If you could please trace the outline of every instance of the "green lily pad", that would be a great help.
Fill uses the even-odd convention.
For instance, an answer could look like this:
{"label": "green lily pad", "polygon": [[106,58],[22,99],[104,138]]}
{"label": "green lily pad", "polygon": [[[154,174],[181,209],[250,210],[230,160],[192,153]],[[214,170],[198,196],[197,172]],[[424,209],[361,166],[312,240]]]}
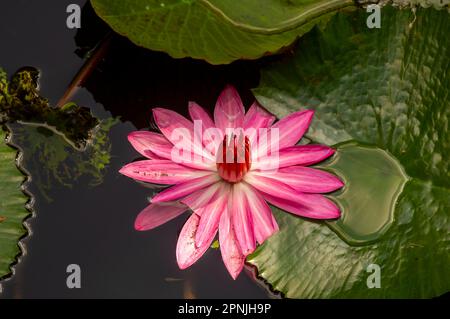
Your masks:
{"label": "green lily pad", "polygon": [[308,31],[317,22],[326,19],[338,9],[353,6],[353,0],[297,0],[293,1],[281,0],[248,0],[244,1],[224,0],[143,0],[132,1],[111,0],[90,0],[97,14],[109,24],[116,32],[127,37],[136,44],[153,50],[164,51],[176,58],[191,57],[205,60],[213,64],[229,63],[238,59],[254,59],[268,54],[272,54],[291,44],[301,35]]}
{"label": "green lily pad", "polygon": [[16,256],[20,254],[20,250],[18,242],[27,232],[23,224],[24,219],[31,213],[25,208],[28,198],[22,191],[22,184],[25,179],[24,175],[20,172],[16,166],[16,161],[17,151],[6,144],[5,134],[0,128],[0,278],[8,276],[11,272],[10,266],[16,261]]}
{"label": "green lily pad", "polygon": [[[313,222],[273,209],[281,230],[247,259],[258,268],[259,275],[275,289],[292,298],[426,298],[440,295],[450,290],[450,158],[450,137],[448,123],[450,116],[450,101],[447,96],[450,85],[450,39],[450,18],[446,10],[419,9],[415,12],[385,7],[381,11],[382,23],[381,29],[368,29],[366,25],[367,14],[364,9],[337,14],[324,28],[315,28],[301,39],[295,55],[267,67],[262,73],[261,86],[254,91],[258,100],[279,117],[303,108],[313,108],[317,111],[308,135],[313,141],[330,145],[352,141],[367,145],[387,155],[385,163],[389,173],[384,183],[376,172],[380,167],[371,167],[375,155],[361,155],[361,149],[356,153],[365,161],[357,165],[342,162],[323,164],[345,178],[348,189],[330,196],[343,207],[343,220],[335,223]],[[363,217],[371,219],[374,208],[367,203],[367,195],[361,194],[372,188],[376,196],[388,192],[393,193],[392,200],[381,203],[380,215],[388,216],[393,202],[393,218],[388,223],[368,228],[357,220],[366,206],[367,214]],[[369,288],[367,282],[370,272],[369,264],[378,264],[381,270],[381,288]],[[351,162],[348,150],[338,146],[338,157]],[[359,245],[360,236],[370,233],[377,235],[373,238],[365,238],[364,245]],[[344,197],[349,196],[358,196],[351,202]],[[361,185],[361,189],[352,190],[355,185]],[[365,165],[364,174],[357,174]],[[372,233],[377,227],[381,231]]]}

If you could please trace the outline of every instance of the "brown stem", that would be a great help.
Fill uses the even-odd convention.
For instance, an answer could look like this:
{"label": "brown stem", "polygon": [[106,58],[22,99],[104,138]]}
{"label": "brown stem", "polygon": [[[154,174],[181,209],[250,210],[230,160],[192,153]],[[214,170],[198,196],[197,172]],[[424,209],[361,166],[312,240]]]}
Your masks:
{"label": "brown stem", "polygon": [[65,105],[72,97],[76,92],[80,86],[84,84],[85,81],[91,74],[100,61],[102,60],[109,48],[113,34],[109,32],[105,37],[96,47],[93,52],[82,67],[75,76],[62,97],[57,103],[57,107],[61,107]]}

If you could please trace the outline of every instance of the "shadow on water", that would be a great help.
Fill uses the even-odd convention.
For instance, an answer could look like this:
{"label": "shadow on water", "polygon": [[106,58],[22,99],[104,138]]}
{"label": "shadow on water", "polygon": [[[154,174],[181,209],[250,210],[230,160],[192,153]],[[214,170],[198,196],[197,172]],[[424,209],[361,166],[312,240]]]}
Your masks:
{"label": "shadow on water", "polygon": [[[108,167],[100,177],[81,170],[81,174],[65,175],[62,183],[59,179],[64,173],[59,165],[50,166],[40,150],[28,153],[26,147],[22,166],[34,176],[26,188],[35,196],[34,217],[28,220],[32,233],[22,241],[26,250],[15,268],[15,275],[2,283],[3,289],[2,298],[44,298],[48,297],[71,298],[87,297],[132,298],[267,298],[269,294],[250,277],[244,273],[234,282],[227,273],[218,250],[210,249],[200,261],[185,272],[178,269],[175,258],[175,249],[177,236],[188,215],[184,215],[157,229],[147,232],[136,232],[133,227],[135,215],[147,205],[153,191],[116,173],[122,166],[139,156],[125,140],[128,133],[151,125],[151,107],[167,107],[186,115],[188,101],[195,101],[211,110],[219,93],[227,82],[235,85],[242,95],[246,105],[252,102],[251,88],[257,85],[259,78],[259,62],[239,62],[226,66],[214,66],[190,59],[175,60],[163,53],[153,52],[136,47],[124,38],[114,36],[110,50],[73,98],[74,102],[90,108],[99,119],[118,118],[122,119],[109,130],[110,154]],[[74,41],[75,31],[65,28],[66,6],[71,3],[85,4],[82,0],[58,1],[58,6],[48,0],[39,2],[16,1],[0,12],[0,38],[10,46],[0,52],[0,64],[10,74],[23,65],[32,65],[42,70],[41,91],[54,105],[84,62],[77,54],[82,56],[99,35],[108,30],[95,17],[87,4],[84,9],[82,25],[97,24],[95,38],[83,37],[81,32],[76,36],[78,45]],[[44,147],[55,149],[59,142],[49,132],[13,125],[13,142],[30,147],[38,138]],[[82,275],[82,289],[68,289],[66,285],[66,269],[69,264],[80,264]],[[84,158],[63,144],[60,149],[67,151],[67,157],[61,159],[70,173],[76,164]],[[100,183],[93,183],[94,178],[100,178]],[[48,181],[40,177],[52,175]]]}

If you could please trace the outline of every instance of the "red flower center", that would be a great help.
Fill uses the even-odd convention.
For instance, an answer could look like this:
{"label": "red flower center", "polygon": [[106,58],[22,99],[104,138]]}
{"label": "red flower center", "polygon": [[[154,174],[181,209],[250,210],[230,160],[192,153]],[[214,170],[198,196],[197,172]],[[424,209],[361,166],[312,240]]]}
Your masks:
{"label": "red flower center", "polygon": [[217,158],[216,162],[219,175],[225,180],[232,183],[239,182],[249,170],[251,166],[250,143],[248,137],[243,135],[237,136],[233,134],[230,139],[226,134],[223,141],[217,152]]}

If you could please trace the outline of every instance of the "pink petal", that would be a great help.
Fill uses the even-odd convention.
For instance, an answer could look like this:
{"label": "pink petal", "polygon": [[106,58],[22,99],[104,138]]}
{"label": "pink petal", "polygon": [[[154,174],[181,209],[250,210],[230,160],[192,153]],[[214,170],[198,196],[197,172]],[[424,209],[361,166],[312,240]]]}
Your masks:
{"label": "pink petal", "polygon": [[224,139],[224,135],[220,129],[213,127],[215,128],[210,128],[205,131],[204,132],[202,138],[205,152],[206,151],[210,154],[211,154],[215,159],[217,155],[216,156],[217,151],[222,145]]}
{"label": "pink petal", "polygon": [[204,188],[216,182],[220,181],[220,177],[216,174],[210,174],[197,178],[188,180],[166,189],[155,196],[152,200],[153,203],[177,200],[178,199],[188,195],[196,191]]}
{"label": "pink petal", "polygon": [[196,211],[199,216],[201,216],[201,212],[200,208],[205,207],[211,200],[216,200],[219,194],[218,190],[222,186],[223,182],[217,182],[205,188],[196,191],[188,195],[179,201],[190,207],[191,210]]}
{"label": "pink petal", "polygon": [[198,260],[206,251],[210,246],[214,236],[211,237],[209,242],[202,246],[198,247],[195,244],[195,238],[198,227],[200,221],[200,217],[194,213],[193,213],[187,221],[183,227],[179,236],[176,249],[176,256],[178,265],[180,269],[186,269]]}
{"label": "pink petal", "polygon": [[139,213],[135,221],[135,229],[139,231],[143,231],[153,229],[175,218],[185,212],[188,208],[187,206],[177,203],[173,202],[171,203],[151,204]]}
{"label": "pink petal", "polygon": [[146,131],[137,131],[131,132],[128,136],[128,140],[137,151],[145,157],[149,157],[153,159],[155,155],[160,158],[170,159],[173,146],[171,142],[166,139],[163,135],[154,132]]}
{"label": "pink petal", "polygon": [[293,113],[285,117],[273,125],[272,128],[279,128],[279,139],[280,137],[279,146],[280,150],[287,147],[296,145],[295,144],[302,138],[304,134],[308,129],[312,120],[314,114],[314,110],[306,110]]}
{"label": "pink petal", "polygon": [[253,223],[255,237],[258,243],[261,244],[269,237],[273,234],[279,230],[278,226],[273,216],[270,208],[265,201],[258,191],[254,189],[249,185],[245,185],[243,182],[243,188],[246,199],[249,204],[248,207]]}
{"label": "pink petal", "polygon": [[[137,151],[146,157],[152,159],[165,159],[172,160],[172,150],[174,149],[174,145],[163,135],[158,133],[146,131],[136,131],[129,134],[128,138],[130,142]],[[199,161],[183,163],[183,165],[188,166],[193,168],[202,169],[213,170],[215,167],[214,163],[209,163],[212,162],[207,160],[203,159]],[[189,158],[196,158],[193,152],[189,153]]]}
{"label": "pink petal", "polygon": [[235,232],[235,234],[241,248],[242,253],[246,256],[254,251],[256,247],[256,243],[253,228],[253,222],[251,216],[249,212],[249,205],[244,194],[244,189],[241,182],[233,185],[232,196],[229,196],[229,200],[231,207],[231,213],[232,221]]}
{"label": "pink petal", "polygon": [[245,255],[242,253],[237,240],[234,229],[231,223],[231,218],[226,207],[222,214],[219,225],[219,240],[221,253],[223,261],[228,271],[234,280],[235,280],[242,270],[244,265],[245,259]]}
{"label": "pink petal", "polygon": [[154,108],[153,113],[154,119],[158,127],[165,137],[174,144],[178,141],[176,140],[172,140],[172,134],[175,129],[184,128],[188,130],[191,135],[191,139],[193,135],[193,123],[178,113],[171,110],[166,109],[162,108]]}
{"label": "pink petal", "polygon": [[202,123],[203,130],[213,127],[215,127],[213,120],[211,118],[204,108],[203,108],[194,102],[189,102],[189,112],[191,117],[193,121],[201,121]]}
{"label": "pink petal", "polygon": [[191,156],[190,161],[194,163],[197,162],[203,162],[206,164],[216,159],[203,150],[202,143],[194,143],[194,124],[184,117],[176,112],[162,108],[155,108],[153,111],[153,116],[158,127],[165,137],[175,146],[179,148],[193,153],[197,155],[197,157]]}
{"label": "pink petal", "polygon": [[[213,121],[207,112],[200,106],[193,102],[189,102],[189,112],[191,117],[194,122],[194,130],[196,134],[196,138],[200,141],[204,147],[204,151],[208,151],[214,158],[218,147],[223,139],[223,135],[220,129],[216,129]],[[198,124],[198,121],[200,121],[202,130],[195,129]],[[213,132],[217,133],[217,137],[215,140],[215,135],[211,133]],[[198,134],[201,133],[201,135]]]}
{"label": "pink petal", "polygon": [[220,95],[217,101],[214,112],[215,125],[225,133],[227,128],[242,128],[245,111],[242,102],[238,93],[234,87],[227,85]]}
{"label": "pink petal", "polygon": [[293,214],[304,217],[315,219],[335,219],[340,217],[340,211],[338,207],[331,201],[326,198],[322,195],[316,194],[302,194],[302,200],[296,201],[289,200],[264,193],[263,194],[264,199],[273,205]]}
{"label": "pink petal", "polygon": [[294,214],[310,218],[319,219],[329,219],[338,218],[340,215],[340,210],[334,203],[323,196],[318,194],[307,194],[296,191],[296,190],[283,182],[254,174],[251,172],[245,176],[244,180],[263,193],[263,197],[272,204],[290,212]]}
{"label": "pink petal", "polygon": [[[329,147],[321,145],[296,145],[279,150],[278,166],[279,168],[291,166],[296,165],[308,166],[322,161],[334,154],[335,150]],[[252,169],[258,169],[262,170],[267,169],[272,169],[274,164],[268,161],[272,161],[272,157],[263,157],[252,163]]]}
{"label": "pink petal", "polygon": [[119,172],[124,175],[136,180],[158,184],[177,184],[190,179],[191,179],[200,177],[211,173],[208,171],[203,171],[190,168],[174,163],[168,160],[144,160],[131,163],[123,167]]}
{"label": "pink petal", "polygon": [[336,190],[340,188],[344,185],[340,179],[334,175],[324,171],[307,167],[297,166],[289,166],[291,167],[280,168],[277,172],[269,173],[262,171],[254,171],[254,174],[279,181],[280,181],[292,187],[297,191],[305,193],[328,193]]}
{"label": "pink petal", "polygon": [[252,128],[257,129],[262,128],[266,128],[272,125],[276,118],[275,116],[270,113],[260,106],[258,102],[255,101],[251,106],[246,114],[244,118],[243,128],[245,129]]}
{"label": "pink petal", "polygon": [[196,245],[199,247],[210,241],[211,236],[214,236],[217,231],[218,226],[220,218],[227,204],[230,190],[230,186],[223,183],[219,191],[220,195],[215,199],[211,200],[207,205],[199,209],[199,211],[203,211],[199,214],[201,216],[200,223],[197,231],[196,238]]}
{"label": "pink petal", "polygon": [[276,117],[264,109],[255,101],[250,108],[246,114],[244,118],[243,128],[246,130],[248,137],[252,145],[255,144],[256,138],[258,135],[258,129],[262,128],[266,128],[270,126],[275,121]]}
{"label": "pink petal", "polygon": [[153,152],[149,150],[145,150],[144,153],[147,158],[155,160],[162,160],[166,158],[164,158],[159,156]]}

